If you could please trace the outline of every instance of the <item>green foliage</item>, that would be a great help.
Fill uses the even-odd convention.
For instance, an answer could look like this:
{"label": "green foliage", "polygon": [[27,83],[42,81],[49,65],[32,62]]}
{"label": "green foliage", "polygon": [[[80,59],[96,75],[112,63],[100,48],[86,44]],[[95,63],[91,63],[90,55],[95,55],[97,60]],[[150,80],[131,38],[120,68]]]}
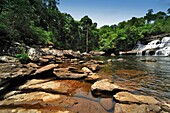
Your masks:
{"label": "green foliage", "polygon": [[25,47],[21,47],[20,50],[21,50],[21,54],[16,54],[15,57],[18,58],[21,63],[27,63],[29,59],[28,55],[27,54],[25,49],[23,48]]}
{"label": "green foliage", "polygon": [[[80,21],[76,21],[70,14],[60,12],[57,6],[60,0],[2,0],[0,3],[0,36],[1,44],[6,43],[10,44],[13,42],[17,42],[24,43],[28,45],[42,44],[53,44],[56,48],[63,49],[67,49],[80,50],[81,52],[95,50],[101,50],[106,51],[114,49],[118,51],[119,50],[129,50],[133,48],[137,41],[145,37],[148,37],[152,35],[157,35],[163,33],[170,33],[170,16],[168,16],[170,9],[167,10],[167,14],[160,11],[154,14],[153,9],[148,10],[145,16],[140,18],[132,17],[130,20],[121,22],[117,25],[112,25],[110,26],[106,25],[98,29],[97,27],[97,23],[94,23],[88,16],[84,16]],[[20,55],[21,58],[26,56],[24,52]]]}

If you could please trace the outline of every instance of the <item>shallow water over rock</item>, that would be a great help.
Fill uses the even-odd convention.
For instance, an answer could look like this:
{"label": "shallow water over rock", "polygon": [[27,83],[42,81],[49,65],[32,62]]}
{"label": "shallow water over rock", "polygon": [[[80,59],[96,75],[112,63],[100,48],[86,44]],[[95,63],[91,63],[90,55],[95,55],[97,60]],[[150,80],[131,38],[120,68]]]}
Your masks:
{"label": "shallow water over rock", "polygon": [[[113,79],[114,83],[126,88],[128,88],[132,90],[135,90],[134,93],[148,95],[153,96],[159,99],[167,101],[170,101],[170,57],[165,57],[147,56],[118,56],[114,57],[98,57],[94,58],[97,59],[103,60],[108,63],[106,63],[106,64],[104,68],[99,71],[102,73],[106,72],[104,76],[108,76],[107,78]],[[155,62],[144,62],[141,60],[146,59],[146,60],[150,59],[154,59],[157,61]],[[125,59],[123,61],[119,61],[116,59],[121,59],[119,58]],[[107,61],[108,59],[112,59],[112,62],[107,62]]]}

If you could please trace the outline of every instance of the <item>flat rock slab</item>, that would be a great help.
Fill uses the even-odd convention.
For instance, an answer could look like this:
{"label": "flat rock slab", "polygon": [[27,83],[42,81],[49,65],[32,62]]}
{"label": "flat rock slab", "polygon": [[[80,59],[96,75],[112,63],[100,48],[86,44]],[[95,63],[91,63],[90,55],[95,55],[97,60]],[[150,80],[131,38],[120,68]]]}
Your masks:
{"label": "flat rock slab", "polygon": [[6,109],[8,108],[2,109],[0,109],[0,113],[74,113],[71,111],[65,111],[67,110],[63,111],[65,110],[62,111],[58,110],[54,110],[40,109],[29,109],[18,107],[19,108],[15,108],[11,109],[13,108],[9,109],[11,108]]}
{"label": "flat rock slab", "polygon": [[0,102],[0,106],[3,107],[3,106],[8,108],[12,107],[16,107],[19,106],[25,108],[23,107],[31,109],[34,108],[38,109],[43,108],[63,108],[63,109],[65,108],[75,106],[73,105],[77,104],[77,101],[76,100],[70,97],[62,95],[54,94],[43,92],[33,92],[29,93],[26,93],[14,95],[7,98],[1,101]]}
{"label": "flat rock slab", "polygon": [[135,104],[129,104],[131,105],[127,104],[122,104],[116,103],[114,113],[161,113],[160,110],[161,112],[161,108],[159,106],[155,105],[151,105],[143,104],[139,105]]}
{"label": "flat rock slab", "polygon": [[48,79],[42,80],[44,79],[34,79],[27,82],[27,83],[19,87],[20,90],[32,90],[36,91],[34,90],[43,91],[50,92],[54,93],[67,94],[71,88],[71,86],[65,82],[63,82],[55,80],[51,81],[53,80]]}
{"label": "flat rock slab", "polygon": [[115,96],[114,94],[114,98],[118,101],[122,103],[131,103],[146,104],[150,104],[155,105],[161,103],[153,97],[149,96],[139,95],[135,95],[128,92],[121,92],[117,93]]}
{"label": "flat rock slab", "polygon": [[[108,92],[112,93],[111,94],[115,92],[115,93],[119,91],[123,91],[127,90],[123,88],[110,82],[108,79],[105,79],[98,81],[94,83],[91,87],[91,91],[95,93],[95,92],[99,93],[97,92],[101,92],[101,94],[102,96],[102,93]],[[100,95],[100,93],[98,94],[96,95]]]}
{"label": "flat rock slab", "polygon": [[42,66],[39,70],[38,68],[34,74],[36,74],[34,75],[42,73],[46,71],[48,71],[57,67],[58,67],[58,64],[51,64],[47,65],[43,67]]}
{"label": "flat rock slab", "polygon": [[56,68],[56,70],[55,68],[53,72],[58,78],[67,79],[78,79],[83,78],[89,76],[87,74],[81,71],[76,70],[73,68]]}

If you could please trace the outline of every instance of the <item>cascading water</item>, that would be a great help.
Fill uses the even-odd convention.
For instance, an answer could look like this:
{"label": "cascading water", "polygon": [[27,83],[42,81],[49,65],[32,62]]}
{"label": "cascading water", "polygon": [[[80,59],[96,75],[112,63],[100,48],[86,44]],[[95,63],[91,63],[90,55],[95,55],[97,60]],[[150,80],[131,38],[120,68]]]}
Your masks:
{"label": "cascading water", "polygon": [[161,44],[159,46],[160,50],[159,48],[155,53],[155,56],[170,56],[170,37],[165,37],[161,40]]}
{"label": "cascading water", "polygon": [[144,55],[149,56],[151,51],[153,52],[153,51],[155,52],[155,56],[170,56],[170,37],[164,37],[161,41],[159,40],[154,40],[150,42],[146,45],[142,45],[141,43],[138,44],[137,42],[137,48],[134,49],[138,51],[136,55],[138,56],[142,56],[144,51],[145,53],[146,54]]}

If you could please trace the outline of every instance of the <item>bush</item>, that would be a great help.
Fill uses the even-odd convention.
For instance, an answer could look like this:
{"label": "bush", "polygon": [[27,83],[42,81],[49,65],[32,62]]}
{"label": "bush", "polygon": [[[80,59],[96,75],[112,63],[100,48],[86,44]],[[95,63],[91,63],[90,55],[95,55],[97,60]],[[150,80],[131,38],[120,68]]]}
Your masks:
{"label": "bush", "polygon": [[20,48],[22,52],[21,54],[16,54],[15,57],[18,58],[21,63],[26,63],[30,60],[28,54],[27,54],[25,49],[22,47]]}

